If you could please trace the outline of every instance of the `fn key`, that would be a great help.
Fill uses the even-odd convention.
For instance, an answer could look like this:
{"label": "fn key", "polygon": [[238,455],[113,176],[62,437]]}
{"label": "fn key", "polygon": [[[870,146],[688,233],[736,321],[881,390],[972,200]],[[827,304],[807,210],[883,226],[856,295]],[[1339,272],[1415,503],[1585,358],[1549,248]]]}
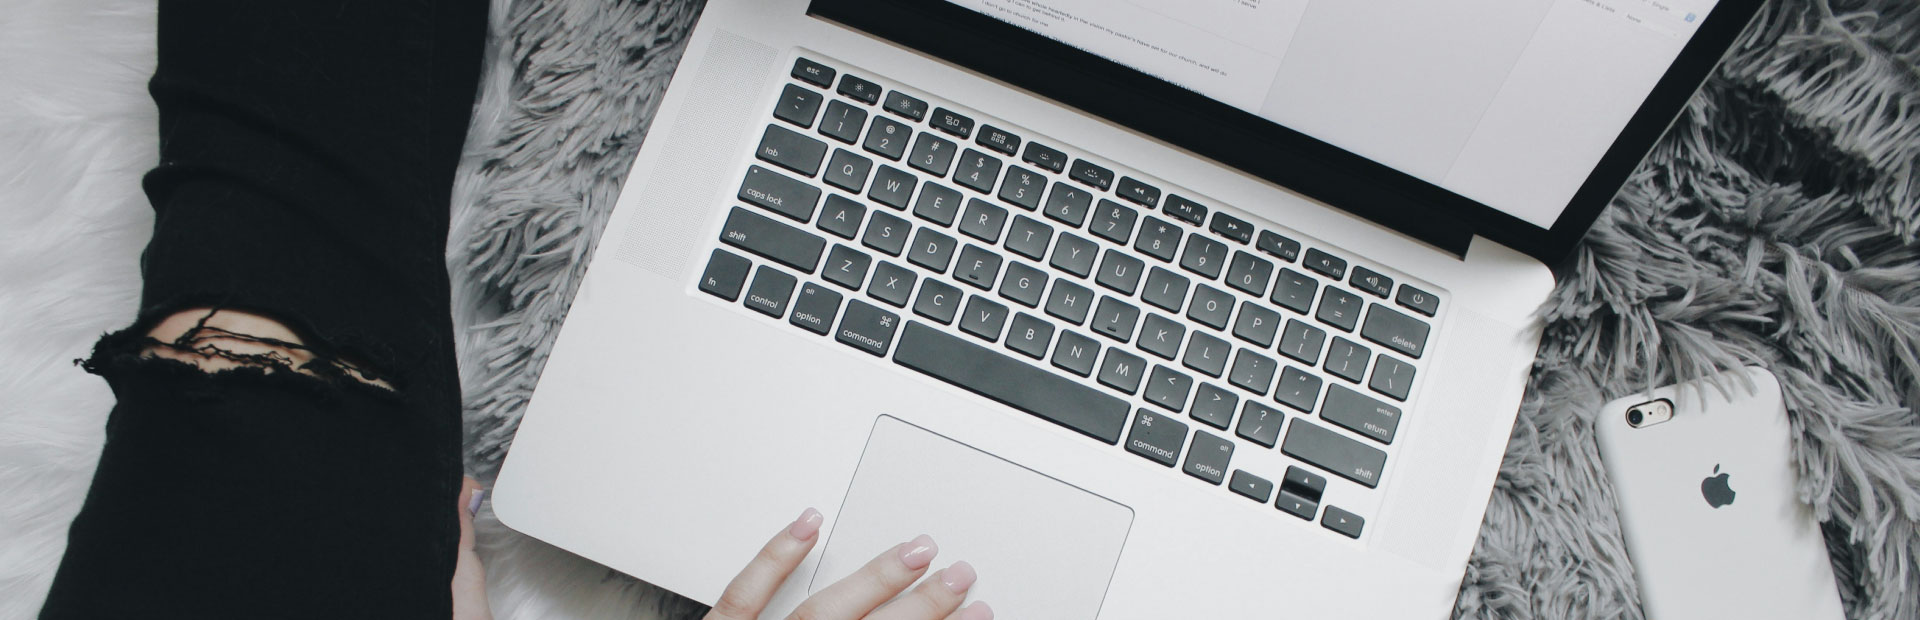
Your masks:
{"label": "fn key", "polygon": [[747,259],[717,248],[712,251],[709,262],[701,277],[699,289],[729,301],[737,301],[751,264]]}

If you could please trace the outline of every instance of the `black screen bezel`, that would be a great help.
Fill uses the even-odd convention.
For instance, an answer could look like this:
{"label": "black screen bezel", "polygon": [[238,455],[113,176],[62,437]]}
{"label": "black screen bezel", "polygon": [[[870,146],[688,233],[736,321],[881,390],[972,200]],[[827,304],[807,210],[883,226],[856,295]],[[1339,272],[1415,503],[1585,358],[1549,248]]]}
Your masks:
{"label": "black screen bezel", "polygon": [[1570,200],[1552,228],[1542,228],[1491,207],[1265,119],[1088,52],[943,0],[812,0],[809,13],[951,62],[1140,132],[1366,218],[1461,257],[1475,233],[1553,266],[1566,257],[1648,151],[1653,147],[1762,4],[1762,0],[1722,0],[1703,20],[1696,32]]}

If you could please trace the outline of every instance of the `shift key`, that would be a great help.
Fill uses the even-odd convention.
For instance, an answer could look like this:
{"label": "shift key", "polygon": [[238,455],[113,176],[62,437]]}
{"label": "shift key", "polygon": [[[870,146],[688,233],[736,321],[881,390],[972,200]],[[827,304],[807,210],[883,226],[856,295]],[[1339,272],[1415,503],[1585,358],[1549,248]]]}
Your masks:
{"label": "shift key", "polygon": [[1289,426],[1282,448],[1284,453],[1334,474],[1372,488],[1377,487],[1386,456],[1384,452],[1303,419],[1297,417]]}
{"label": "shift key", "polygon": [[721,235],[721,241],[809,274],[814,273],[825,245],[824,240],[804,231],[739,207],[733,207]]}

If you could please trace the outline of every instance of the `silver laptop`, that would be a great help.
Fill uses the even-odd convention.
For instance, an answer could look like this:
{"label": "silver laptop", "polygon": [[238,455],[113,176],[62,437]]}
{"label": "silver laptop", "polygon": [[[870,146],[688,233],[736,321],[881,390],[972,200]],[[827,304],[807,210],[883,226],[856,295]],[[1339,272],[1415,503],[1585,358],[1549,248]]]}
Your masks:
{"label": "silver laptop", "polygon": [[827,514],[825,536],[768,612],[774,618],[891,545],[925,532],[982,574],[972,593],[1009,618],[1437,618],[1449,613],[1485,509],[1540,335],[1535,311],[1553,285],[1552,273],[1759,7],[1749,0],[1383,0],[711,0],[666,93],[497,483],[495,511],[508,526],[708,604],[765,539],[808,505]]}

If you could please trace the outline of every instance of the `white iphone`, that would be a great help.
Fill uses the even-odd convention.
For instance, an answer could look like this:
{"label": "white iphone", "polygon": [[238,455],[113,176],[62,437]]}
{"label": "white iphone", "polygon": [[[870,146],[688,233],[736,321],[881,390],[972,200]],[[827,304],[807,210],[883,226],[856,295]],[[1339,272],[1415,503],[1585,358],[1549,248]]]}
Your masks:
{"label": "white iphone", "polygon": [[1596,429],[1601,456],[1615,490],[1627,549],[1636,571],[1643,607],[1649,620],[1720,618],[1843,619],[1843,612],[1823,536],[1808,507],[1798,501],[1785,406],[1777,380],[1764,369],[1750,367],[1733,371],[1720,383],[1731,387],[1727,394],[1703,380],[1660,389],[1609,403],[1597,414]]}

